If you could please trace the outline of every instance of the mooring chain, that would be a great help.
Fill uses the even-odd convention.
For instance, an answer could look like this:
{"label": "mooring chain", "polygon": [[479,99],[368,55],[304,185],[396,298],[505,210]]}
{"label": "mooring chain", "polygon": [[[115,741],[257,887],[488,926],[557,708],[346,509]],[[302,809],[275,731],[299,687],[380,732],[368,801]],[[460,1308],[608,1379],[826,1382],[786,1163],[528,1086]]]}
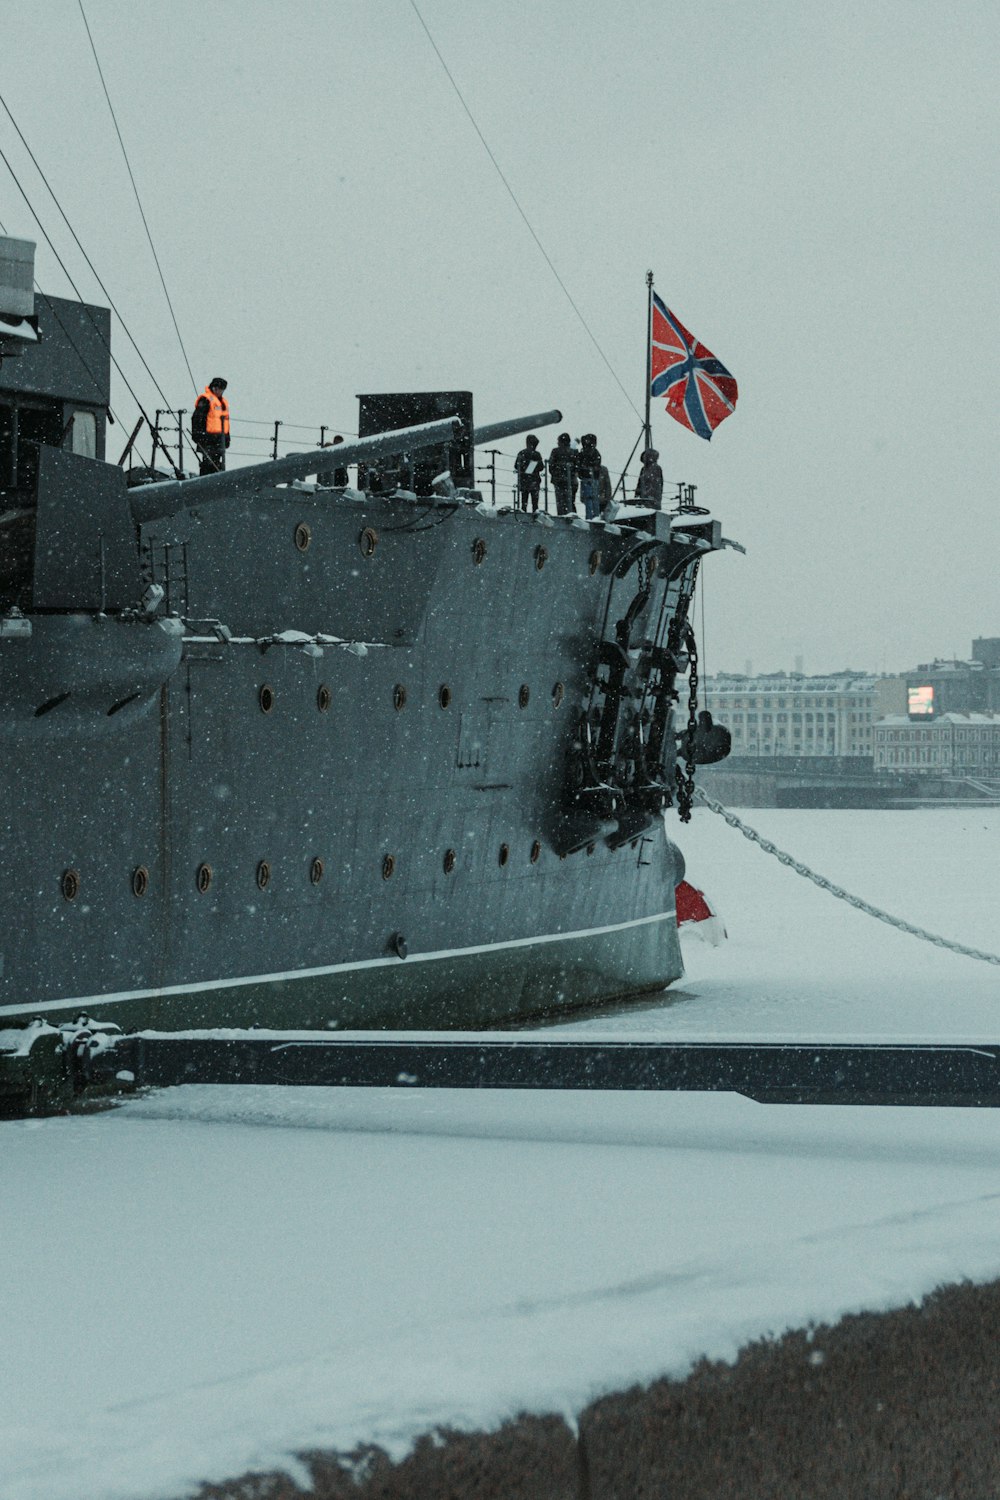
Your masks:
{"label": "mooring chain", "polygon": [[940,948],[1000,967],[1000,956],[958,943],[911,924],[880,909],[836,885],[772,843],[707,794],[701,787],[695,787],[694,797],[708,808],[722,817],[724,821],[765,852],[830,894],[857,909],[899,930],[926,941]]}
{"label": "mooring chain", "polygon": [[696,638],[690,624],[686,623],[684,629],[684,642],[689,658],[688,697],[688,719],[682,742],[685,762],[683,772],[679,763],[675,763],[675,776],[678,793],[677,803],[680,820],[685,823],[689,822],[696,789],[695,782],[695,738],[698,721],[698,659]]}

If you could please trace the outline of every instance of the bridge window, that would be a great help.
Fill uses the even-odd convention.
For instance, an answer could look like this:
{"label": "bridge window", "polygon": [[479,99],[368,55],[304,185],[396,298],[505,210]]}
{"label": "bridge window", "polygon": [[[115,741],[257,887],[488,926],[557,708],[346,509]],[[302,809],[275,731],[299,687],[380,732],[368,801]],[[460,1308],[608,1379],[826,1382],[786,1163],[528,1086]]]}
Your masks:
{"label": "bridge window", "polygon": [[92,411],[76,410],[72,414],[72,423],[70,447],[73,453],[92,459],[97,459],[97,438],[96,417]]}

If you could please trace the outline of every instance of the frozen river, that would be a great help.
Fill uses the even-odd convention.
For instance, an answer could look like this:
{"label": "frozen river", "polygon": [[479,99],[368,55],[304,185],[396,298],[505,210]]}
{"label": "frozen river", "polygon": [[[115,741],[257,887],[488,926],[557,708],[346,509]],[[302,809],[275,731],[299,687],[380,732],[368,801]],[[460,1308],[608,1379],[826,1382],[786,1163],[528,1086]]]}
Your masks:
{"label": "frozen river", "polygon": [[[433,1424],[489,1426],[523,1409],[573,1414],[599,1393],[662,1374],[682,1375],[700,1355],[731,1357],[748,1339],[857,1310],[899,1306],[944,1282],[1000,1276],[1000,1116],[986,1111],[767,1107],[729,1096],[200,1089],[175,1090],[95,1116],[0,1125],[0,1263],[3,1391],[0,1401],[0,1500],[132,1500],[181,1494],[199,1480],[284,1464],[291,1450],[375,1440],[397,1452]],[[730,933],[720,949],[686,940],[687,979],[659,1003],[575,1024],[573,1034],[621,1036],[947,1039],[1000,1037],[1000,971],[899,934],[832,899],[763,854],[705,810],[680,835],[691,878],[714,898]],[[997,947],[999,809],[927,812],[754,811],[747,821],[841,885],[917,924],[986,950]]]}

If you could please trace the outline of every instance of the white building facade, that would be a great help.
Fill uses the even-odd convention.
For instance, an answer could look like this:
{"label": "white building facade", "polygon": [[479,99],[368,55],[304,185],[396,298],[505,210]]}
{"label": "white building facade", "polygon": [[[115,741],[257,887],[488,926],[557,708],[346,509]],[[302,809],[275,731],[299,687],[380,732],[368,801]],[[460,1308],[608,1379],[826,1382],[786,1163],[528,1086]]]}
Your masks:
{"label": "white building facade", "polygon": [[973,713],[969,714],[945,713],[920,721],[899,715],[889,715],[877,721],[874,727],[874,770],[879,771],[913,771],[995,781],[1000,780],[1000,714]]}
{"label": "white building facade", "polygon": [[846,673],[823,677],[783,673],[753,677],[723,674],[705,679],[704,703],[716,719],[731,730],[733,756],[772,756],[819,757],[872,756],[876,697],[876,678]]}

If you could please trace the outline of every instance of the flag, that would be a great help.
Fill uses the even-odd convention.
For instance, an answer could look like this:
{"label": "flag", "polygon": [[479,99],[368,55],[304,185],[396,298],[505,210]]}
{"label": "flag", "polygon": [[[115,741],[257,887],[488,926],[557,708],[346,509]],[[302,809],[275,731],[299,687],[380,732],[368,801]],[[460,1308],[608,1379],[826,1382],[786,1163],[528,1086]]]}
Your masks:
{"label": "flag", "polygon": [[717,912],[701,890],[683,880],[676,886],[676,921],[679,930],[683,925],[686,932],[694,933],[712,945],[717,947],[727,936],[726,930]]}
{"label": "flag", "polygon": [[714,430],[734,409],[738,396],[737,381],[715,356],[702,344],[694,338],[654,292],[652,296],[652,311],[650,363],[652,396],[665,396],[668,413],[697,435],[710,440]]}

